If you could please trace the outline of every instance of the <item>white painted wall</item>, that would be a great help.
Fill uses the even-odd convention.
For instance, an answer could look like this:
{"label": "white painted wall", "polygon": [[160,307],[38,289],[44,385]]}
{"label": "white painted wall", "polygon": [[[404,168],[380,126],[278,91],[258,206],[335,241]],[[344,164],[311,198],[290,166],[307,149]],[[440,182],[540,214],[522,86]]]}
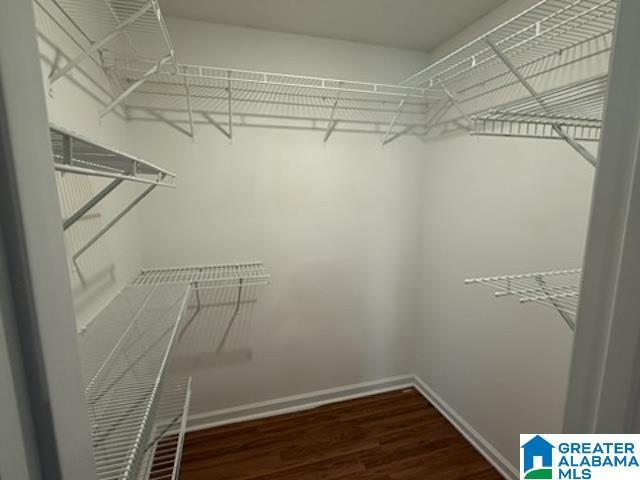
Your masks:
{"label": "white painted wall", "polygon": [[[230,353],[200,361],[194,375],[193,414],[411,372],[413,364],[413,330],[418,312],[416,290],[419,267],[414,254],[418,251],[423,144],[414,138],[399,141],[382,150],[379,136],[335,134],[325,147],[322,132],[236,128],[232,146],[215,128],[197,125],[195,142],[161,123],[131,122],[135,151],[178,173],[178,190],[159,192],[139,210],[144,232],[143,264],[147,267],[262,260],[273,275],[273,284],[261,290],[251,318],[240,319],[235,346],[251,350],[251,358]],[[185,62],[232,65],[274,71],[283,70],[359,79],[390,80],[400,69],[406,74],[427,61],[424,55],[342,42],[307,38],[169,19],[169,24],[179,57]],[[204,353],[200,344],[193,353]]]}
{"label": "white painted wall", "polygon": [[387,83],[394,83],[428,63],[430,57],[425,53],[357,43],[267,31],[174,18],[168,18],[167,23],[180,62],[234,68],[353,80]]}
{"label": "white painted wall", "polygon": [[[118,224],[78,260],[76,265],[68,261],[74,298],[77,325],[81,327],[91,320],[131,278],[141,268],[140,249],[141,244],[136,210],[135,209]],[[50,122],[98,142],[124,151],[128,150],[127,126],[121,114],[113,114],[100,121],[99,113],[108,103],[109,83],[103,71],[88,59],[68,76],[60,79],[49,89],[47,83],[47,109]],[[65,242],[69,258],[112,218],[124,208],[143,187],[125,182],[100,203],[95,209],[65,232]],[[62,55],[69,57],[77,55],[80,50],[60,28],[38,5],[34,3],[44,79],[48,77],[58,48]],[[62,214],[66,218],[107,184],[109,180],[66,174],[56,174]]]}
{"label": "white painted wall", "polygon": [[424,181],[423,233],[420,288],[421,316],[417,341],[417,373],[433,390],[516,466],[518,462],[518,434],[525,432],[560,432],[573,335],[560,317],[549,308],[532,304],[522,305],[512,298],[495,299],[491,290],[481,286],[464,286],[464,278],[580,267],[582,257],[594,169],[567,146],[559,143],[524,140],[463,137],[432,142],[429,146]]}
{"label": "white painted wall", "polygon": [[[559,316],[549,308],[532,304],[522,305],[510,298],[496,299],[487,287],[463,285],[464,278],[579,267],[582,260],[594,169],[568,146],[562,142],[457,136],[431,142],[427,145],[423,191],[420,299],[421,313],[417,343],[417,371],[422,380],[517,468],[518,462],[518,434],[526,432],[559,432],[561,428],[572,342],[572,334]],[[433,56],[438,57],[507,18],[530,2],[512,1],[453,39]],[[588,68],[596,72],[603,67],[592,60]]]}
{"label": "white painted wall", "polygon": [[[48,102],[52,120],[152,160],[178,173],[179,189],[157,191],[100,245],[104,262],[115,266],[116,278],[92,290],[75,288],[80,318],[89,318],[138,268],[262,259],[273,275],[273,284],[259,292],[259,302],[241,319],[232,344],[243,350],[241,355],[206,356],[192,360],[194,383],[193,414],[416,371],[423,381],[513,463],[517,465],[517,434],[528,431],[559,431],[572,336],[560,319],[547,308],[494,299],[487,289],[463,286],[464,278],[491,274],[578,266],[581,260],[593,170],[564,143],[460,137],[438,140],[425,145],[413,138],[401,139],[383,150],[374,136],[335,134],[325,147],[318,132],[236,128],[233,145],[212,127],[197,125],[195,142],[158,122],[124,122],[110,115],[101,126],[97,121],[98,100],[62,79]],[[391,82],[404,78],[428,63],[425,54],[173,19],[168,21],[178,55],[182,62]],[[478,25],[495,23],[525,3],[515,0]],[[468,38],[477,25],[444,46],[442,52]],[[216,329],[203,329],[202,349],[209,337]],[[105,216],[115,207],[105,202]]]}

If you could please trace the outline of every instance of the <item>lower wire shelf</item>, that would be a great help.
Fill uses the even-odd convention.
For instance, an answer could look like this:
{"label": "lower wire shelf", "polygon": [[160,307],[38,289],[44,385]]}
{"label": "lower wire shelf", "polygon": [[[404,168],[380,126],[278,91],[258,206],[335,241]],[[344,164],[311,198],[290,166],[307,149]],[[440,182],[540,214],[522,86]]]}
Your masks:
{"label": "lower wire shelf", "polygon": [[163,412],[163,404],[176,396],[171,393],[171,387],[165,388],[165,378],[171,353],[176,342],[189,294],[188,285],[127,286],[79,335],[79,348],[85,385],[85,394],[88,406],[97,476],[98,480],[138,480],[144,468],[144,459],[151,443],[159,414]]}
{"label": "lower wire shelf", "polygon": [[135,285],[148,285],[182,283],[188,283],[196,290],[201,290],[236,287],[260,286],[267,285],[270,281],[270,276],[265,269],[262,262],[245,262],[236,263],[153,269],[144,270],[131,282]]}
{"label": "lower wire shelf", "polygon": [[168,384],[162,394],[156,418],[154,431],[147,446],[143,460],[143,465],[138,480],[177,480],[179,476],[191,394],[191,378],[168,380]]}
{"label": "lower wire shelf", "polygon": [[493,288],[496,297],[513,296],[518,297],[521,303],[538,303],[552,308],[556,310],[571,330],[575,330],[575,320],[577,313],[581,275],[581,269],[551,271],[487,277],[475,278],[465,280],[465,284],[481,284]]}
{"label": "lower wire shelf", "polygon": [[196,314],[202,307],[199,292],[210,290],[237,289],[234,314],[229,324],[233,324],[244,298],[243,289],[269,284],[270,276],[260,262],[145,270],[133,279],[78,335],[78,344],[89,417],[98,480],[177,480],[179,472],[191,391],[191,378],[172,378],[167,374],[176,345],[194,321],[195,315],[188,316],[187,311],[195,298]]}

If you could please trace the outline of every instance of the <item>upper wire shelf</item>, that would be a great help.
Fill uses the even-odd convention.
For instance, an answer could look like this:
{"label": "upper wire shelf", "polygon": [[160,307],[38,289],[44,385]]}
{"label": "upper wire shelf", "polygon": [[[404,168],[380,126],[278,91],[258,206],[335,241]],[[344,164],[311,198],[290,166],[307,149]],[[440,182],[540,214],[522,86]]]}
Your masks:
{"label": "upper wire shelf", "polygon": [[[616,0],[543,0],[506,22],[493,29],[404,80],[401,84],[418,87],[445,85],[459,93],[476,88],[489,89],[494,87],[492,82],[504,75],[504,68],[499,58],[486,42],[488,38],[494,43],[519,67],[552,55],[557,55],[596,39],[610,37],[614,29],[616,6]],[[605,42],[605,48],[610,48],[610,42]]]}
{"label": "upper wire shelf", "polygon": [[426,126],[428,106],[443,100],[442,90],[409,86],[209,66],[181,64],[177,61],[172,43],[157,0],[35,0],[80,49],[80,53],[54,67],[49,77],[50,85],[90,58],[104,69],[112,89],[111,98],[100,113],[101,118],[115,110],[130,120],[161,121],[194,138],[195,124],[213,126],[230,139],[235,126],[263,128],[267,127],[324,131],[324,141],[328,140],[334,131],[374,133],[380,134],[384,145],[403,135],[421,135]]}
{"label": "upper wire shelf", "polygon": [[[193,123],[214,124],[229,137],[234,123],[250,126],[289,125],[307,126],[326,131],[330,135],[332,131],[345,129],[393,133],[406,129],[421,129],[426,123],[427,108],[445,98],[442,90],[360,81],[346,80],[198,65],[179,64],[176,72],[169,66],[162,66],[147,76],[153,67],[151,63],[133,59],[118,59],[112,66],[113,74],[126,91],[134,87],[122,101],[134,119],[136,113],[145,112],[184,125],[190,124],[192,133]],[[146,74],[144,84],[136,83]]]}
{"label": "upper wire shelf", "polygon": [[[324,130],[326,142],[334,131],[379,133],[385,144],[405,134],[425,136],[442,126],[442,132],[462,128],[478,134],[564,139],[570,142],[599,139],[603,93],[587,102],[588,88],[606,89],[606,75],[597,86],[579,78],[579,68],[567,82],[585,83],[567,86],[552,73],[585,59],[610,54],[615,20],[617,0],[542,0],[518,15],[485,33],[396,85],[197,65],[180,64],[175,57],[173,46],[157,0],[35,0],[47,10],[57,8],[85,38],[83,52],[50,74],[50,84],[88,57],[97,58],[111,79],[114,90],[113,98],[102,112],[101,117],[122,106],[133,120],[160,120],[193,138],[195,124],[210,125],[232,139],[234,125],[301,129]],[[555,104],[552,114],[543,107],[543,115],[527,100],[536,98],[529,88],[522,89],[524,79],[545,96],[565,94],[563,100]]]}
{"label": "upper wire shelf", "polygon": [[[248,85],[257,85],[278,87],[321,92],[336,92],[356,94],[422,99],[430,98],[435,99],[441,99],[442,95],[440,91],[426,87],[417,87],[361,81],[269,72],[213,66],[186,64],[179,64],[177,74],[173,68],[166,66],[159,69],[155,75],[175,75],[174,82],[178,79],[177,83],[182,85],[185,77],[194,82],[200,81],[207,86],[214,87],[227,88],[230,81],[233,86]],[[112,64],[121,76],[133,72],[144,72],[150,66],[149,62],[136,58],[127,58],[121,57]]]}
{"label": "upper wire shelf", "polygon": [[475,278],[465,280],[465,284],[481,284],[493,288],[496,297],[513,296],[518,297],[521,303],[538,303],[555,309],[571,329],[574,330],[579,298],[581,275],[581,269],[564,270]]}
{"label": "upper wire shelf", "polygon": [[54,166],[57,171],[86,175],[118,179],[167,187],[175,187],[176,175],[139,158],[105,146],[66,129],[51,125],[50,130],[50,136],[53,152]]}
{"label": "upper wire shelf", "polygon": [[62,65],[58,71],[52,73],[50,80],[55,80],[66,73],[90,55],[97,54],[101,57],[117,58],[123,56],[132,56],[149,59],[156,62],[166,58],[175,65],[174,48],[157,0],[35,0],[46,10],[53,14],[61,13],[72,26],[88,43],[86,50],[78,57],[70,60],[66,66]]}
{"label": "upper wire shelf", "polygon": [[546,108],[542,107],[538,100],[527,98],[509,103],[474,117],[472,134],[477,135],[528,137],[539,138],[562,139],[552,125],[560,125],[577,140],[586,141],[599,141],[602,128],[603,115],[608,85],[608,75],[603,75],[590,79],[574,83],[545,92],[539,96]]}
{"label": "upper wire shelf", "polygon": [[132,281],[133,285],[185,284],[199,290],[217,288],[245,287],[266,285],[270,283],[271,276],[267,272],[262,262],[248,262],[246,263],[238,263],[154,269],[145,269]]}
{"label": "upper wire shelf", "polygon": [[[404,86],[444,88],[476,133],[487,135],[514,136],[545,138],[566,138],[551,129],[567,126],[581,140],[598,140],[607,83],[607,75],[593,79],[605,69],[611,47],[617,6],[616,0],[542,0],[508,21],[485,33],[401,82]],[[574,68],[570,71],[562,69],[601,56],[603,60],[590,64],[589,68]],[[437,125],[445,127],[455,118],[450,115],[440,120]],[[549,109],[543,104],[550,101]]]}
{"label": "upper wire shelf", "polygon": [[87,326],[79,334],[79,349],[89,413],[98,480],[129,480],[138,479],[148,452],[155,448],[156,439],[152,435],[163,389],[163,383],[172,350],[175,344],[188,299],[188,285],[173,284],[150,286],[128,286]]}

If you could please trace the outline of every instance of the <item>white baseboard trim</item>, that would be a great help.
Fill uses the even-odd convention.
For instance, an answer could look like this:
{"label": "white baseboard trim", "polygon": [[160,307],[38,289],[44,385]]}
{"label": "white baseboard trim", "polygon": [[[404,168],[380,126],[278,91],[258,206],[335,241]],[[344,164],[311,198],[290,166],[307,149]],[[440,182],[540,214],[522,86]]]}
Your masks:
{"label": "white baseboard trim", "polygon": [[441,413],[506,480],[518,480],[519,472],[504,456],[457,413],[423,381],[416,375],[403,375],[375,381],[354,384],[239,406],[188,416],[187,431],[194,431],[307,410],[324,405],[406,388],[414,388]]}
{"label": "white baseboard trim", "polygon": [[195,431],[219,426],[291,413],[315,408],[324,405],[363,397],[391,391],[414,387],[414,375],[403,375],[375,381],[354,384],[286,397],[208,412],[201,414],[190,415],[187,424],[187,431]]}
{"label": "white baseboard trim", "polygon": [[516,468],[490,443],[476,430],[469,424],[456,412],[423,381],[416,375],[413,382],[416,389],[463,435],[480,454],[507,480],[515,480],[519,479],[519,469]]}

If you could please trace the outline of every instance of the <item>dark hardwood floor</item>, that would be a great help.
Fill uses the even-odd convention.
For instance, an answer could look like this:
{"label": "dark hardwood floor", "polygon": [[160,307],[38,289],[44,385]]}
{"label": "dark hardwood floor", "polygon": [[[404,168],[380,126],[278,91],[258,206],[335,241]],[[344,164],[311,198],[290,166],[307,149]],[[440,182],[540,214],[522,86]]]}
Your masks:
{"label": "dark hardwood floor", "polygon": [[462,479],[489,480],[502,478],[470,444],[416,390],[408,389],[320,407],[312,410],[190,433],[186,437],[180,480],[392,480]]}

